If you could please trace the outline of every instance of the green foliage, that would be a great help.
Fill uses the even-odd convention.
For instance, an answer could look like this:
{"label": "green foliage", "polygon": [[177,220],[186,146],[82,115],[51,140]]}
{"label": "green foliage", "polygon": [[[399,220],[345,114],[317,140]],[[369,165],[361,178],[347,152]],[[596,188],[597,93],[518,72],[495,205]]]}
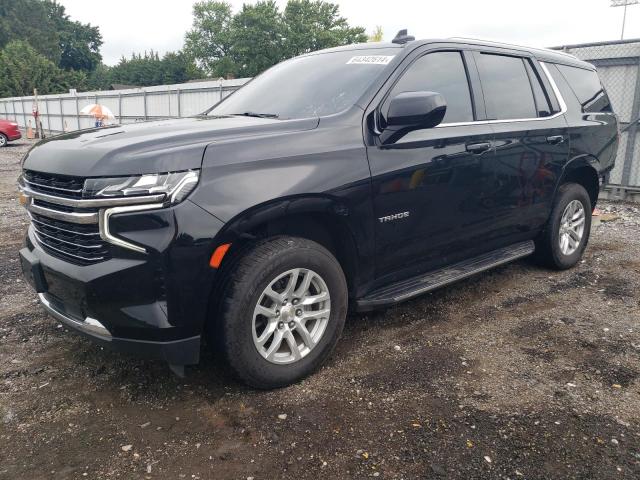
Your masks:
{"label": "green foliage", "polygon": [[231,53],[235,66],[234,77],[252,77],[283,59],[285,26],[275,1],[269,0],[267,1],[260,1],[253,5],[244,4],[242,10],[234,16],[232,23],[232,32],[233,46]]}
{"label": "green foliage", "polygon": [[88,84],[90,89],[102,90],[107,89],[113,84],[120,84],[142,86],[182,83],[204,77],[202,71],[198,69],[190,58],[182,52],[168,52],[161,59],[156,51],[142,54],[132,54],[131,58],[122,58],[116,66],[112,67],[100,64],[89,77]]}
{"label": "green foliage", "polygon": [[57,67],[53,62],[35,50],[29,43],[20,40],[8,43],[0,52],[0,72],[4,72],[0,78],[0,96],[25,96],[32,95],[34,87],[38,89],[39,94],[48,94],[66,91],[70,88],[84,88],[87,79],[84,72],[72,71],[66,71]]}
{"label": "green foliage", "polygon": [[289,0],[284,12],[284,20],[287,32],[287,43],[286,56],[290,57],[317,50],[348,44],[366,42],[365,29],[360,27],[350,27],[346,19],[339,15],[339,6],[322,0]]}
{"label": "green foliage", "polygon": [[242,77],[255,75],[284,59],[315,50],[367,41],[364,28],[349,26],[347,20],[339,15],[339,5],[319,0],[290,0],[282,13],[273,0],[260,1],[253,5],[244,5],[241,11],[233,15],[230,3],[212,0],[195,3],[193,29],[186,34],[185,51],[209,74],[215,77],[226,76]]}
{"label": "green foliage", "polygon": [[49,16],[49,10],[44,2],[37,0],[1,0],[0,5],[0,49],[13,40],[21,40],[30,43],[35,50],[53,62],[57,64],[60,59],[60,53],[55,23]]}
{"label": "green foliage", "polygon": [[98,27],[93,27],[89,24],[85,24],[75,21],[71,21],[63,6],[53,1],[45,0],[44,4],[49,13],[49,18],[53,23],[58,35],[58,45],[60,52],[59,66],[64,69],[90,71],[94,70],[100,63],[102,58],[99,52],[100,47],[103,42]]}
{"label": "green foliage", "polygon": [[225,2],[210,0],[196,3],[193,8],[193,29],[185,35],[185,50],[192,57],[197,60],[199,65],[209,74],[217,77],[236,73],[235,66],[231,57],[231,50],[233,41],[232,32],[232,23],[233,17],[231,4]]}
{"label": "green foliage", "polygon": [[379,26],[376,26],[372,34],[368,36],[368,41],[371,42],[381,42],[383,39],[383,31],[382,27],[378,25]]}
{"label": "green foliage", "polygon": [[63,6],[52,0],[0,0],[0,57],[2,61],[0,69],[0,94],[4,96],[31,95],[35,86],[41,94],[62,92],[70,88],[83,89],[87,84],[87,72],[93,71],[101,62],[100,48],[102,39],[98,28],[70,20]]}
{"label": "green foliage", "polygon": [[0,5],[0,49],[13,40],[26,41],[37,51],[60,67],[69,70],[76,70],[91,71],[101,62],[101,56],[99,50],[103,42],[98,28],[90,25],[72,21],[66,13],[64,7],[53,0],[1,0]]}

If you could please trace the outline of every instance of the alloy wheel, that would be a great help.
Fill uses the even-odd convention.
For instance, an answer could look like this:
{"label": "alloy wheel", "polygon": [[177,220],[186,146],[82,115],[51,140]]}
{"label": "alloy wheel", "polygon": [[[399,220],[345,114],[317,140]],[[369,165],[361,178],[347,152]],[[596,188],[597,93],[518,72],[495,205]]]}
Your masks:
{"label": "alloy wheel", "polygon": [[571,255],[579,248],[584,232],[586,215],[584,205],[578,200],[572,200],[566,207],[561,217],[559,231],[559,244],[561,252],[565,255]]}
{"label": "alloy wheel", "polygon": [[261,356],[270,362],[278,364],[288,364],[296,362],[308,355],[318,344],[325,332],[330,316],[331,308],[329,291],[326,283],[318,273],[308,269],[296,268],[287,271],[279,275],[269,283],[260,296],[253,312],[252,330],[254,344]]}

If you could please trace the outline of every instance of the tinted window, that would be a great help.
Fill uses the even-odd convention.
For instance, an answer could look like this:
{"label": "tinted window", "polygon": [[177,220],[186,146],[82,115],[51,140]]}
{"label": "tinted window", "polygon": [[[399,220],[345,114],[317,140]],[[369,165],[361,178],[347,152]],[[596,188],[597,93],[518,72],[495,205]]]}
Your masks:
{"label": "tinted window", "polygon": [[544,90],[539,76],[532,66],[529,60],[525,60],[525,65],[533,91],[537,112],[539,117],[543,117],[550,116],[552,110],[550,104],[549,99]]}
{"label": "tinted window", "polygon": [[584,112],[611,111],[610,102],[601,84],[599,77],[595,71],[580,68],[561,65],[556,65],[565,78],[581,104]]}
{"label": "tinted window", "polygon": [[299,57],[283,62],[271,68],[231,95],[209,112],[209,115],[230,115],[248,112],[278,115],[279,118],[302,118],[328,115],[340,112],[354,105],[363,93],[382,72],[398,51],[394,48],[353,50],[311,55]]}
{"label": "tinted window", "polygon": [[403,75],[393,88],[382,111],[386,111],[389,101],[396,95],[403,92],[424,91],[430,91],[442,94],[446,101],[447,108],[443,123],[473,121],[473,114],[470,91],[466,73],[461,53],[457,52],[435,52],[424,56],[415,61]]}
{"label": "tinted window", "polygon": [[478,67],[487,110],[487,114],[490,119],[520,119],[537,117],[536,108],[529,78],[522,58],[490,54],[479,54]]}

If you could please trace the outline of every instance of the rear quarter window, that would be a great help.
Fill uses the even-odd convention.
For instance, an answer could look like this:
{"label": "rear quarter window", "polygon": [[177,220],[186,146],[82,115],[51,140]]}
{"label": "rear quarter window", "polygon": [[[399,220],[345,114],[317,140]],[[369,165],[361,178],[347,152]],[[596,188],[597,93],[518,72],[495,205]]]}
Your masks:
{"label": "rear quarter window", "polygon": [[562,65],[557,65],[558,69],[564,77],[580,103],[582,107],[583,112],[610,112],[612,111],[609,99],[601,83],[596,71],[581,68]]}

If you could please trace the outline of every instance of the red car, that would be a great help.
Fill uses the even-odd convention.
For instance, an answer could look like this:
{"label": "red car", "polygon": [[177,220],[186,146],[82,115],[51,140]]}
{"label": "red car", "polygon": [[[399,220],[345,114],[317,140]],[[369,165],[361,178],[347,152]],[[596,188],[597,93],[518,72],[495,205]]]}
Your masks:
{"label": "red car", "polygon": [[17,140],[21,138],[21,133],[18,128],[18,124],[16,122],[0,119],[0,148],[6,146],[9,141]]}

